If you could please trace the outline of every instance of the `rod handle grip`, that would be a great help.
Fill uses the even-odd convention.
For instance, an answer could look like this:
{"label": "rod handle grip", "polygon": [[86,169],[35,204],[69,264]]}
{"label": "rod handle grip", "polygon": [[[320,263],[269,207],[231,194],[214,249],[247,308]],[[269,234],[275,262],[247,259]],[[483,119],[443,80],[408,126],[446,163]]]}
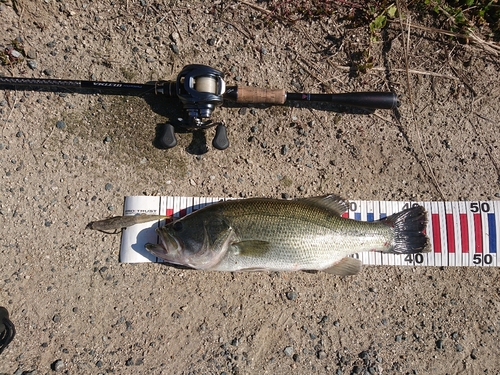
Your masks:
{"label": "rod handle grip", "polygon": [[284,104],[286,100],[286,93],[284,89],[275,89],[273,90],[254,87],[244,86],[237,86],[237,92],[236,103],[256,103],[279,104]]}

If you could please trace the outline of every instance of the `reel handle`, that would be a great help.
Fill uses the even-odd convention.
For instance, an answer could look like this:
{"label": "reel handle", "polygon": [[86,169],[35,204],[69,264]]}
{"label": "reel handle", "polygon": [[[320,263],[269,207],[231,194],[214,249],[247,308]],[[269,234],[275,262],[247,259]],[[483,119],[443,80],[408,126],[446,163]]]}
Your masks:
{"label": "reel handle", "polygon": [[276,89],[272,90],[255,87],[243,86],[236,86],[232,87],[227,87],[224,97],[237,103],[241,103],[268,104],[277,104],[281,105],[284,104],[287,98],[287,95],[284,89]]}
{"label": "reel handle", "polygon": [[175,134],[175,130],[174,126],[170,123],[166,123],[158,127],[156,136],[155,141],[156,146],[161,149],[167,149],[175,147],[177,144],[177,140]]}
{"label": "reel handle", "polygon": [[227,131],[226,127],[224,123],[219,123],[216,128],[216,133],[212,142],[212,144],[216,149],[223,150],[229,147],[229,141],[227,137]]}
{"label": "reel handle", "polygon": [[373,109],[394,109],[400,105],[397,95],[391,92],[359,92],[331,94],[286,93],[284,89],[277,89],[273,90],[254,87],[238,86],[227,87],[224,98],[238,103],[259,104],[269,104],[282,105],[287,101],[300,101],[323,102],[352,107],[357,107]]}

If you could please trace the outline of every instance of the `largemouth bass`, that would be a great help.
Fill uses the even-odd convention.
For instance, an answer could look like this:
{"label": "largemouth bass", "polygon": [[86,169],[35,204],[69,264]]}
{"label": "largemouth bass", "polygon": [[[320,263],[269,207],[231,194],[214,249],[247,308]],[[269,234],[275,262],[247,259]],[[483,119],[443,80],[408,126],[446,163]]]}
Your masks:
{"label": "largemouth bass", "polygon": [[254,198],[221,202],[205,207],[182,218],[157,229],[161,244],[147,244],[145,249],[169,263],[201,270],[234,271],[322,271],[339,275],[351,275],[360,272],[361,261],[347,256],[366,251],[377,251],[389,253],[410,254],[428,251],[429,240],[424,233],[427,221],[425,208],[418,206],[402,211],[376,222],[363,222],[340,217],[348,209],[348,202],[336,196],[327,196],[290,200],[281,200]]}

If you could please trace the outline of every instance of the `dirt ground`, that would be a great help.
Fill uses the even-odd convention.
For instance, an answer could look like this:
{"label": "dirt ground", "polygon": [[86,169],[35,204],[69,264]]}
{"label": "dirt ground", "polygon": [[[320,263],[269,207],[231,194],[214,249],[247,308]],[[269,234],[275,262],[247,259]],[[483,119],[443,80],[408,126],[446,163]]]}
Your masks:
{"label": "dirt ground", "polygon": [[[178,134],[179,145],[166,151],[153,147],[156,127],[182,111],[177,100],[59,92],[0,90],[0,157],[2,170],[0,196],[0,305],[8,309],[17,334],[0,358],[0,373],[137,374],[500,374],[500,289],[498,268],[365,267],[359,275],[345,278],[324,274],[288,273],[225,273],[179,270],[156,264],[119,264],[120,236],[85,230],[90,221],[121,214],[125,195],[162,195],[293,198],[332,193],[354,200],[496,200],[500,198],[499,100],[500,96],[500,60],[493,47],[472,41],[466,43],[416,26],[439,27],[444,26],[406,12],[402,25],[411,19],[410,36],[396,18],[373,40],[366,24],[358,25],[347,17],[351,9],[340,5],[333,17],[290,24],[270,20],[263,11],[239,1],[94,0],[0,1],[0,45],[23,44],[27,57],[13,65],[0,67],[3,76],[135,82],[175,78],[185,64],[202,63],[224,71],[227,84],[286,89],[290,92],[394,91],[403,103],[397,110],[355,111],[323,105],[265,106],[227,106],[214,110],[213,119],[227,123],[231,146],[223,152],[212,148],[213,129],[206,130],[206,145],[190,133]],[[364,73],[355,70],[371,60],[374,64]],[[253,5],[266,9],[267,2],[248,0]],[[407,40],[409,80],[404,57]]]}

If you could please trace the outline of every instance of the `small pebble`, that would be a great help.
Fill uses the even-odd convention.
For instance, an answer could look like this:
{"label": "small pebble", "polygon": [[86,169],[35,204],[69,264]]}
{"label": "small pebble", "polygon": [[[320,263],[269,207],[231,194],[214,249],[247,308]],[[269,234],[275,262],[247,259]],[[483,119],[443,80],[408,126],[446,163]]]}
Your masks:
{"label": "small pebble", "polygon": [[179,48],[178,48],[177,44],[173,43],[170,46],[172,50],[175,54],[179,54],[180,52]]}
{"label": "small pebble", "polygon": [[61,359],[59,359],[54,362],[53,362],[51,366],[52,370],[56,372],[60,372],[65,368],[65,364],[64,363]]}
{"label": "small pebble", "polygon": [[37,62],[34,60],[29,60],[27,63],[28,67],[33,70],[35,70],[37,67]]}
{"label": "small pebble", "polygon": [[53,322],[57,323],[60,322],[61,318],[60,320],[60,316],[59,314],[55,314],[52,319],[53,321]]}
{"label": "small pebble", "polygon": [[35,50],[29,49],[26,54],[26,56],[30,59],[36,59],[37,55]]}
{"label": "small pebble", "polygon": [[113,186],[111,183],[106,183],[105,188],[106,191],[108,191],[112,190]]}
{"label": "small pebble", "polygon": [[327,356],[326,352],[322,350],[317,353],[317,358],[321,360],[325,359]]}
{"label": "small pebble", "polygon": [[476,360],[477,358],[477,351],[476,349],[472,349],[471,353],[470,355],[471,359]]}
{"label": "small pebble", "polygon": [[298,295],[298,293],[294,291],[289,291],[291,292],[287,292],[286,295],[287,299],[292,301],[296,299],[297,299]]}
{"label": "small pebble", "polygon": [[436,343],[436,347],[438,350],[442,350],[444,349],[444,345],[443,340],[437,340]]}
{"label": "small pebble", "polygon": [[173,32],[170,36],[171,40],[175,43],[179,43],[179,37],[180,39],[179,33],[175,32]]}
{"label": "small pebble", "polygon": [[56,122],[56,126],[58,129],[62,129],[66,128],[66,123],[64,121],[60,120]]}
{"label": "small pebble", "polygon": [[286,348],[285,346],[284,353],[285,355],[290,357],[294,354],[293,353],[294,350],[292,346],[287,346]]}

